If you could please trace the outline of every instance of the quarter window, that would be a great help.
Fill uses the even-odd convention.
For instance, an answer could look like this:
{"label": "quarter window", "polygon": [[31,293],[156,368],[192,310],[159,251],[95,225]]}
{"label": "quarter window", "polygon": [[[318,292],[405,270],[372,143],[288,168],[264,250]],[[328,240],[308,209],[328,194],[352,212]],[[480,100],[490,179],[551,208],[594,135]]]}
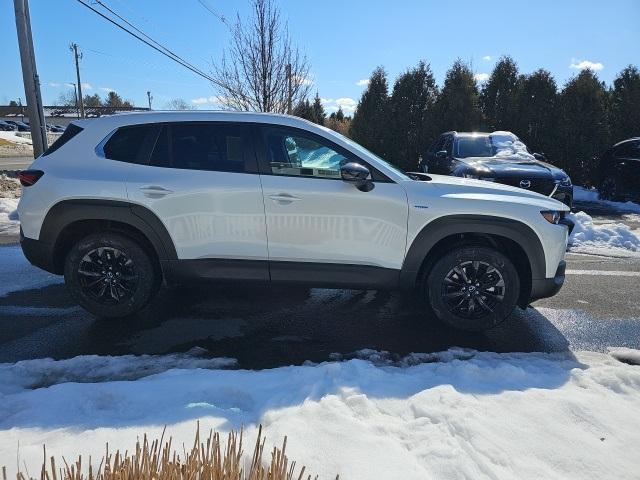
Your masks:
{"label": "quarter window", "polygon": [[341,166],[350,161],[346,156],[327,144],[315,138],[283,131],[272,130],[266,132],[267,153],[270,170],[272,174],[339,179],[341,178],[340,170]]}

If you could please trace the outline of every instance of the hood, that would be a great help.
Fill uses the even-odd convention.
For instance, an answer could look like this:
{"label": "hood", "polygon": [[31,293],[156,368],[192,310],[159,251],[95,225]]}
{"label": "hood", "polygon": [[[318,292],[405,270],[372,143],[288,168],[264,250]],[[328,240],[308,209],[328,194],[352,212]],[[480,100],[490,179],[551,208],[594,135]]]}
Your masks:
{"label": "hood", "polygon": [[543,209],[563,211],[570,210],[564,203],[535,192],[497,183],[458,177],[430,174],[431,181],[407,181],[407,188],[417,194],[426,191],[422,189],[437,189],[440,198],[492,201],[504,202],[516,204],[534,206]]}
{"label": "hood", "polygon": [[532,158],[526,158],[520,155],[501,155],[503,156],[485,157],[471,157],[459,159],[470,167],[481,171],[488,170],[498,175],[538,177],[553,177],[555,172],[556,168]]}

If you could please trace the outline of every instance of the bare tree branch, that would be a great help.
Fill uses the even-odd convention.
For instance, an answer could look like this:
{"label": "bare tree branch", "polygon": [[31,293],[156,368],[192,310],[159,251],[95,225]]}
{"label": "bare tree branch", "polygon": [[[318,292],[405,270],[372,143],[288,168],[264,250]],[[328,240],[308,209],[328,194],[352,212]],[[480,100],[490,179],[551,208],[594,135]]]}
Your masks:
{"label": "bare tree branch", "polygon": [[[295,105],[308,96],[311,85],[309,78],[309,67],[306,56],[291,44],[287,24],[282,22],[279,9],[274,5],[273,0],[252,0],[253,15],[248,25],[244,24],[238,14],[235,24],[231,29],[231,44],[223,56],[219,65],[215,66],[212,73],[214,87],[218,90],[221,101],[225,107],[236,110],[285,113],[289,104],[289,81],[291,86],[291,104]],[[286,72],[290,65],[290,80]]]}

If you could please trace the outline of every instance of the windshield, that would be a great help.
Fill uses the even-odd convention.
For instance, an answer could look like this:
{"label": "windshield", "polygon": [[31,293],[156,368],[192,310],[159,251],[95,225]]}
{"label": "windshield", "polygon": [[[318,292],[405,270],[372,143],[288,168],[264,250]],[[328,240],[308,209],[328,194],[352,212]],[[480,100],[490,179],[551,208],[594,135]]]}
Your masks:
{"label": "windshield", "polygon": [[458,158],[477,157],[519,156],[525,159],[533,159],[532,155],[528,153],[526,145],[514,135],[509,132],[497,132],[487,135],[459,136],[456,141],[454,156]]}
{"label": "windshield", "polygon": [[364,154],[375,158],[379,162],[398,175],[407,180],[411,180],[412,179],[396,167],[375,154],[356,142],[333,130],[327,129],[331,134],[337,136],[356,150]]}

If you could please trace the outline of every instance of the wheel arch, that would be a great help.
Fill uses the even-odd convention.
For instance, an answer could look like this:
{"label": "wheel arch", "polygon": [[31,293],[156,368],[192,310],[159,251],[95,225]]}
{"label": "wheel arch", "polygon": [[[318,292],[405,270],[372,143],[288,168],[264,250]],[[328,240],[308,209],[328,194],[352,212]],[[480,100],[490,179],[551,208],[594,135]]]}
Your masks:
{"label": "wheel arch", "polygon": [[114,231],[128,235],[144,244],[155,258],[161,271],[166,278],[170,275],[169,267],[171,261],[177,259],[176,249],[167,230],[158,217],[147,208],[127,202],[106,200],[65,200],[56,204],[47,212],[38,239],[49,246],[51,254],[51,272],[59,274],[63,272],[65,255],[78,237],[101,231]]}
{"label": "wheel arch", "polygon": [[521,286],[518,305],[525,307],[529,301],[532,285],[532,279],[546,278],[546,267],[544,250],[541,242],[536,233],[528,226],[520,221],[491,216],[477,215],[452,215],[439,218],[426,225],[415,238],[408,251],[400,275],[401,287],[412,290],[429,270],[437,258],[446,252],[463,245],[486,245],[497,249],[507,256],[514,264],[520,276]]}

